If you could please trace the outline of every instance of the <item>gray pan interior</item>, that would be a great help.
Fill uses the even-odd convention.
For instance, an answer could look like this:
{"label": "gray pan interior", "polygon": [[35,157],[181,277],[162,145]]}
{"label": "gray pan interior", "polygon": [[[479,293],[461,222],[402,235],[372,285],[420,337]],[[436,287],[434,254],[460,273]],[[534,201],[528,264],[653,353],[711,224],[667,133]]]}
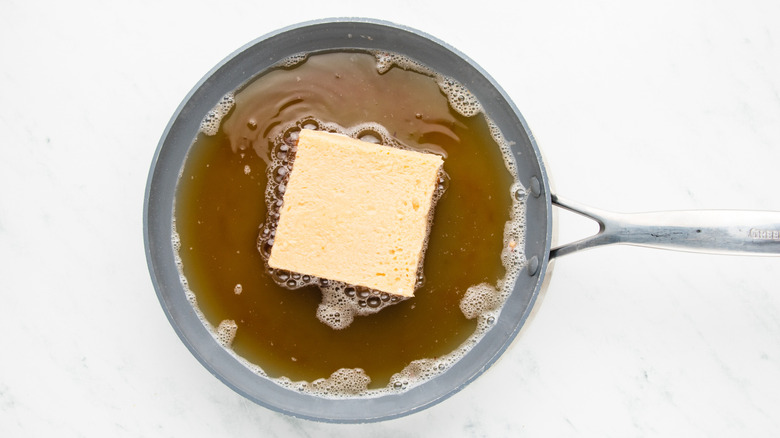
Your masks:
{"label": "gray pan interior", "polygon": [[[401,417],[428,407],[454,394],[486,370],[510,344],[528,316],[541,287],[548,260],[551,240],[551,201],[548,181],[539,151],[524,119],[509,98],[487,73],[464,55],[436,38],[406,27],[381,21],[361,19],[330,19],[304,23],[283,29],[259,38],[231,54],[204,77],[185,98],[172,117],[161,138],[152,163],[147,183],[144,210],[144,235],[147,261],[153,283],[162,307],[176,332],[195,357],[214,375],[237,392],[262,406],[297,417],[330,422],[369,422]],[[539,181],[539,197],[528,190],[525,251],[528,259],[535,257],[539,263],[534,273],[525,270],[520,274],[513,292],[492,329],[467,355],[443,374],[403,393],[365,399],[324,399],[291,391],[253,373],[219,345],[203,325],[187,299],[177,271],[171,240],[172,211],[177,177],[202,119],[221,97],[280,60],[296,53],[347,49],[384,49],[404,54],[462,83],[477,97],[512,146],[521,182],[529,188],[534,177]]]}

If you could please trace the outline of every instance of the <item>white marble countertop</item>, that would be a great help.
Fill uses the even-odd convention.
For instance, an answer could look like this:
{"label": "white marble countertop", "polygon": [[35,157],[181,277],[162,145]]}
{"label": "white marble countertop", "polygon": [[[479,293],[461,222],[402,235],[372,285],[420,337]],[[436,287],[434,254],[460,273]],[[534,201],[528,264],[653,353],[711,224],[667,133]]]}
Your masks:
{"label": "white marble countertop", "polygon": [[[478,62],[502,85],[526,117],[545,156],[556,193],[585,204],[616,211],[722,208],[780,210],[780,5],[777,1],[543,2],[480,2],[457,8],[452,2],[393,1],[381,6],[362,1],[343,1],[332,7],[308,0],[268,5],[257,1],[5,2],[0,17],[0,291],[0,436],[336,436],[340,437],[455,436],[685,436],[779,436],[780,425],[780,259],[702,255],[617,246],[559,258],[532,317],[500,361],[470,386],[437,406],[411,416],[379,424],[357,425],[318,424],[274,413],[243,399],[207,372],[179,341],[160,307],[147,271],[142,238],[142,208],[147,172],[160,135],[179,102],[204,73],[233,50],[263,34],[289,24],[328,16],[366,16],[401,23],[442,38]],[[567,241],[593,228],[590,223],[560,214],[560,240]]]}

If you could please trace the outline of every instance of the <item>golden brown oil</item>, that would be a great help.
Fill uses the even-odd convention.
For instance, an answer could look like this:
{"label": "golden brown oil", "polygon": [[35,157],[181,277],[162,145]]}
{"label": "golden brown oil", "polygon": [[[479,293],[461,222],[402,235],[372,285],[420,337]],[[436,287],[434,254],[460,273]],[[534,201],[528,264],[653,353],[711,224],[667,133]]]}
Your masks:
{"label": "golden brown oil", "polygon": [[[486,282],[493,284],[506,274],[501,259],[504,224],[510,219],[512,177],[482,115],[465,117],[452,110],[433,77],[395,67],[380,75],[373,54],[354,52],[314,54],[293,68],[278,68],[262,75],[235,92],[235,106],[224,119],[217,135],[198,134],[184,165],[175,200],[175,222],[180,241],[183,272],[205,318],[215,327],[225,319],[235,320],[238,328],[232,347],[236,353],[260,367],[271,377],[285,376],[294,381],[326,378],[339,368],[362,368],[372,380],[369,388],[381,387],[413,360],[440,357],[454,350],[475,331],[476,321],[466,319],[458,305],[468,287]],[[450,184],[436,206],[423,268],[425,280],[413,298],[389,307],[374,315],[357,317],[347,329],[335,330],[319,321],[315,315],[322,293],[314,286],[291,291],[274,283],[257,248],[258,227],[266,220],[266,172],[272,140],[290,123],[312,118],[348,127],[367,122],[379,123],[406,146],[445,155],[444,168],[450,177]]]}

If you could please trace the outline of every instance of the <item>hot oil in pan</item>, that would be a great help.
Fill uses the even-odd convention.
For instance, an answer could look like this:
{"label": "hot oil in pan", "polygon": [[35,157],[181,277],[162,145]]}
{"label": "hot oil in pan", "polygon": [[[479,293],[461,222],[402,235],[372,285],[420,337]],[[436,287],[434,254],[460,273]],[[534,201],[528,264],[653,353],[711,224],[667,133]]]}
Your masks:
{"label": "hot oil in pan", "polygon": [[[205,120],[183,166],[175,200],[174,239],[184,280],[207,326],[219,327],[221,338],[235,353],[284,385],[325,395],[364,393],[365,375],[370,378],[369,388],[403,389],[411,379],[442,373],[474,340],[475,333],[490,327],[497,314],[495,310],[522,263],[522,202],[511,196],[519,187],[511,160],[500,145],[500,133],[479,113],[479,105],[458,85],[404,58],[381,53],[340,52],[296,57],[255,79],[224,99]],[[323,296],[314,284],[293,291],[274,282],[256,243],[266,218],[267,169],[279,151],[279,139],[305,125],[353,128],[368,123],[412,149],[442,154],[450,182],[437,204],[424,261],[424,281],[412,298],[386,308],[374,315],[356,317],[348,327],[336,331],[315,316]],[[468,319],[461,308],[483,311],[479,318]],[[320,384],[302,383],[330,377],[336,371],[334,378]]]}

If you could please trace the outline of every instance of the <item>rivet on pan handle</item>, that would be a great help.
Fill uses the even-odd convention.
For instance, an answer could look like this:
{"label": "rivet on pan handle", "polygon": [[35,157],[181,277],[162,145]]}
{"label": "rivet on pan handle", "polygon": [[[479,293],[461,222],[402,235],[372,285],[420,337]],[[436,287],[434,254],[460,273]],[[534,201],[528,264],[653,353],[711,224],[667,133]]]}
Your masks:
{"label": "rivet on pan handle", "polygon": [[596,221],[599,225],[598,234],[552,249],[550,255],[550,259],[578,251],[604,245],[617,244],[626,244],[674,250],[720,254],[780,256],[780,212],[770,211],[712,210],[671,211],[638,213],[613,213],[584,206],[552,195],[553,204]]}

